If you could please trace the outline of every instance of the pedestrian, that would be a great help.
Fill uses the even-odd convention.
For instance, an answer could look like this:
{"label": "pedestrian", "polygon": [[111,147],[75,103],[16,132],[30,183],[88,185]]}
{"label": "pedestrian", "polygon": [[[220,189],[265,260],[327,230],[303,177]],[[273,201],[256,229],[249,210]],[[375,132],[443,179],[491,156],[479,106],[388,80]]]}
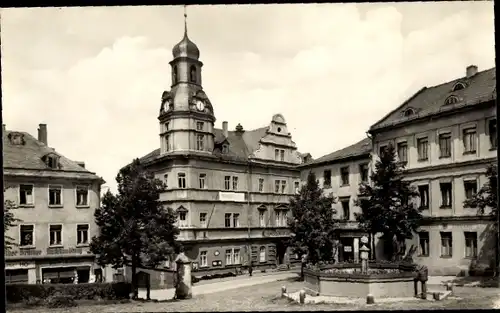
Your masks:
{"label": "pedestrian", "polygon": [[253,268],[253,261],[250,261],[249,265],[249,269],[248,270],[250,278],[252,276]]}
{"label": "pedestrian", "polygon": [[301,258],[301,275],[300,277],[302,282],[304,279],[304,270],[306,263],[306,254],[303,254]]}

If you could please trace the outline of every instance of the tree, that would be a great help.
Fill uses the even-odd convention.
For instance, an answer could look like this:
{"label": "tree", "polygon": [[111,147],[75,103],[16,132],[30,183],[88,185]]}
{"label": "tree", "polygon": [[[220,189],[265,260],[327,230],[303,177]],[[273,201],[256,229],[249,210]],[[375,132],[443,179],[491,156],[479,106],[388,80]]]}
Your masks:
{"label": "tree", "polygon": [[496,276],[500,275],[500,258],[499,223],[498,200],[498,182],[497,171],[498,169],[497,164],[490,164],[487,169],[486,174],[488,180],[471,198],[464,200],[464,207],[469,208],[477,208],[478,211],[478,215],[482,215],[486,214],[486,209],[488,208],[492,210],[488,214],[494,217],[496,232],[496,261],[497,267],[496,272]]}
{"label": "tree", "polygon": [[318,182],[314,173],[310,172],[307,179],[307,184],[301,188],[298,194],[294,195],[290,200],[289,205],[293,216],[287,221],[292,233],[290,242],[294,249],[294,253],[301,254],[307,253],[309,262],[316,264],[321,261],[327,261],[332,260],[335,246],[335,233],[336,224],[333,213],[332,206],[334,201],[332,197],[323,195],[323,191],[319,186]]}
{"label": "tree", "polygon": [[157,179],[143,168],[137,158],[129,165],[120,170],[116,178],[118,185],[118,195],[113,195],[109,190],[103,197],[101,207],[97,209],[94,215],[96,223],[100,230],[99,235],[92,238],[90,246],[92,252],[97,255],[97,261],[101,266],[111,264],[115,269],[127,265],[131,267],[132,275],[132,286],[134,293],[134,298],[137,297],[137,277],[136,272],[138,267],[149,268],[154,268],[174,253],[178,251],[180,247],[176,240],[179,230],[175,225],[176,221],[176,215],[171,208],[164,209],[159,200],[159,196],[165,189],[164,183]]}
{"label": "tree", "polygon": [[[13,246],[14,246],[18,245],[15,243],[13,238],[7,235],[7,231],[12,227],[14,227],[18,225],[16,223],[21,221],[21,220],[15,217],[13,212],[12,211],[16,209],[16,205],[13,201],[9,200],[5,200],[4,203],[4,251],[6,252],[11,250]],[[6,188],[5,187],[4,190],[4,194],[6,190]]]}
{"label": "tree", "polygon": [[406,250],[405,241],[412,238],[414,232],[418,229],[422,216],[420,210],[416,208],[413,199],[420,196],[415,188],[410,185],[410,182],[403,180],[404,165],[400,162],[396,162],[396,154],[393,146],[389,145],[383,152],[375,166],[375,170],[371,176],[372,185],[365,183],[360,183],[359,194],[357,204],[361,209],[361,214],[354,214],[362,229],[372,234],[372,239],[376,233],[382,233],[382,238],[385,244],[385,252],[393,261],[401,259]]}

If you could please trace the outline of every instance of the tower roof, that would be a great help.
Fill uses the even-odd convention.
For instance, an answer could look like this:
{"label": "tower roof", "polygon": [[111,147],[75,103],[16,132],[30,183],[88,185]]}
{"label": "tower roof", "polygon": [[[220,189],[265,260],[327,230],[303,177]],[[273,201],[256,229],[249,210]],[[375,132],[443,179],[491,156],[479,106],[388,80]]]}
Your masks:
{"label": "tower roof", "polygon": [[[182,40],[177,44],[173,47],[172,53],[174,58],[182,57],[186,57],[195,59],[199,59],[199,57],[200,53],[198,48],[195,43],[192,42],[189,38],[187,32],[187,15],[185,10],[184,16],[185,18],[185,27],[184,36]],[[186,5],[184,8],[186,11]]]}

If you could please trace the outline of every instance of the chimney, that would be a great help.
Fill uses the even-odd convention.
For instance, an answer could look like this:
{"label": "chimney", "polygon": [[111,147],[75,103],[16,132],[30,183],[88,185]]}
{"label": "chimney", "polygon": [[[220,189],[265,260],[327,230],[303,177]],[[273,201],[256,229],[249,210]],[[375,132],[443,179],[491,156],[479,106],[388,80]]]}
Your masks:
{"label": "chimney", "polygon": [[45,124],[39,124],[38,133],[38,140],[46,145],[48,145],[47,136],[47,125]]}
{"label": "chimney", "polygon": [[75,162],[80,166],[84,168],[85,168],[85,162],[79,161]]}
{"label": "chimney", "polygon": [[469,78],[470,78],[477,74],[478,70],[478,67],[475,65],[471,65],[466,68],[466,77]]}
{"label": "chimney", "polygon": [[223,121],[222,125],[223,127],[223,134],[226,139],[228,136],[228,123],[227,121]]}

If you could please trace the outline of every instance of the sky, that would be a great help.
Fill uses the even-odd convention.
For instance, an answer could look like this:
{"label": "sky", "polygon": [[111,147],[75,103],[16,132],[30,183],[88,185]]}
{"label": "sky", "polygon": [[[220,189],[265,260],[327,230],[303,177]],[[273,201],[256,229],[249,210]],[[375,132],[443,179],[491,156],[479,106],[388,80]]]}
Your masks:
{"label": "sky", "polygon": [[[198,45],[202,62],[203,88],[214,106],[217,128],[222,128],[222,121],[228,121],[231,130],[239,123],[247,130],[269,125],[273,114],[282,113],[300,152],[310,152],[314,159],[365,139],[368,128],[424,86],[431,86],[464,76],[466,67],[474,63],[481,71],[495,66],[493,1],[410,2],[409,3],[225,5],[187,6],[189,38]],[[170,65],[173,46],[182,39],[184,29],[184,6],[127,7],[21,8],[1,9],[1,35],[3,118],[7,129],[28,132],[36,136],[39,123],[47,123],[49,145],[69,159],[86,162],[86,168],[103,177],[112,191],[116,191],[115,177],[120,167],[160,147],[158,116],[162,92],[171,86]]]}

